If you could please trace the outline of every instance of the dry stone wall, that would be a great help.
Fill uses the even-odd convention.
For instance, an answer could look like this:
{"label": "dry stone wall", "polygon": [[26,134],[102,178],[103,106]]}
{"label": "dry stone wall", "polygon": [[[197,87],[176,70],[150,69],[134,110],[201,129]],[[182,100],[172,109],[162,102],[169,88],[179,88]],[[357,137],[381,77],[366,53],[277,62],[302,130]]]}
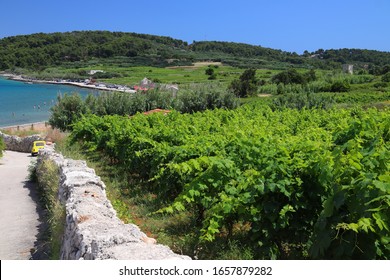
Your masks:
{"label": "dry stone wall", "polygon": [[148,260],[172,259],[185,260],[190,260],[189,256],[184,256],[173,253],[168,247],[157,244],[154,239],[147,237],[135,224],[124,224],[117,216],[115,211],[106,196],[105,185],[95,173],[95,171],[87,166],[85,161],[67,159],[54,151],[53,147],[47,147],[40,151],[37,164],[41,164],[44,159],[48,159],[54,161],[59,168],[60,172],[59,192],[58,197],[61,202],[66,205],[66,222],[61,251],[61,259],[86,259],[93,260],[97,259]]}
{"label": "dry stone wall", "polygon": [[39,135],[35,135],[24,137],[20,137],[3,133],[0,130],[0,137],[3,138],[6,148],[6,150],[21,152],[30,153],[31,151],[32,146],[33,142],[38,140],[42,140],[41,136]]}

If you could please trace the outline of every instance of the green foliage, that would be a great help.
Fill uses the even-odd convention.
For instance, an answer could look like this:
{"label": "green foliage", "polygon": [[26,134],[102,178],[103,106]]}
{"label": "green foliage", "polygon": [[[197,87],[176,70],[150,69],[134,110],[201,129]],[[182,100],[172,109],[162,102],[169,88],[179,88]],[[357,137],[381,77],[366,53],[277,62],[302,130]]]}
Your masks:
{"label": "green foliage", "polygon": [[209,78],[207,79],[211,80],[215,80],[216,78],[216,74],[214,68],[213,69],[210,65],[205,71],[205,74],[209,76]]}
{"label": "green foliage", "polygon": [[347,80],[346,82],[345,80],[343,81],[336,81],[331,84],[329,91],[332,92],[348,92],[350,89],[350,85]]}
{"label": "green foliage", "polygon": [[323,178],[331,188],[329,195],[323,204],[323,209],[314,227],[311,250],[313,257],[321,256],[327,258],[373,259],[377,258],[386,259],[390,258],[389,245],[389,206],[390,176],[388,159],[389,155],[389,121],[384,121],[385,114],[380,115],[363,113],[362,111],[351,111],[354,117],[349,126],[343,129],[337,128],[333,135],[334,141],[337,145],[331,154],[334,160],[333,169],[329,176]]}
{"label": "green foliage", "polygon": [[369,73],[375,75],[383,75],[389,72],[390,72],[390,65],[388,64],[381,67],[379,64],[374,64],[376,65],[370,65]]}
{"label": "green foliage", "polygon": [[80,95],[76,94],[69,95],[65,94],[63,97],[59,96],[56,104],[51,109],[51,115],[49,121],[50,125],[59,129],[63,131],[70,130],[72,123],[79,119],[82,115],[86,113],[87,111],[86,107]]}
{"label": "green foliage", "polygon": [[[306,82],[302,84],[293,83],[285,84],[281,82],[277,84],[271,82],[281,79],[281,81],[291,81],[291,79],[284,80],[283,77],[288,76],[287,71],[280,72],[272,76],[270,80],[259,87],[259,93],[266,93],[276,95],[290,94],[289,99],[293,98],[295,94],[299,100],[305,95],[321,93],[319,96],[327,96],[325,95],[336,97],[333,93],[341,93],[337,96],[342,96],[344,98],[332,98],[337,103],[343,103],[342,99],[348,103],[364,102],[369,103],[370,102],[369,97],[376,100],[380,99],[383,101],[387,100],[386,94],[384,88],[385,84],[372,83],[375,79],[375,77],[371,75],[346,75],[338,72],[322,71],[318,74],[311,70],[301,74],[294,70],[297,74],[301,76],[300,81],[305,80]],[[381,90],[385,94],[378,94],[377,89]],[[349,97],[349,101],[344,99],[347,95]],[[365,94],[368,98],[363,98]],[[349,94],[340,94],[347,92]]]}
{"label": "green foliage", "polygon": [[304,64],[304,59],[295,53],[283,52],[283,51],[240,43],[226,42],[207,41],[205,42],[195,42],[188,47],[196,55],[195,57],[200,60],[218,61],[233,66],[241,68],[278,68],[276,69],[284,68],[292,64]]}
{"label": "green foliage", "polygon": [[214,74],[215,72],[214,73],[215,70],[209,66],[205,71],[205,74],[210,76]]}
{"label": "green foliage", "polygon": [[238,80],[234,80],[229,87],[235,94],[238,97],[247,97],[253,95],[257,92],[257,86],[258,81],[256,77],[256,69],[246,69],[241,75]]}
{"label": "green foliage", "polygon": [[386,89],[384,88],[388,87],[388,83],[386,82],[378,82],[374,84],[373,83],[373,87],[379,89]]}
{"label": "green foliage", "polygon": [[50,245],[50,258],[57,261],[60,257],[60,252],[65,223],[65,208],[57,198],[58,193],[59,179],[60,181],[58,168],[55,163],[49,160],[42,160],[35,168],[35,170],[31,170],[33,176],[37,178],[38,188],[38,192],[40,197],[41,203],[46,211],[48,224],[49,224],[48,230],[48,242]]}
{"label": "green foliage", "polygon": [[17,36],[5,38],[0,41],[0,69],[10,69],[16,67],[41,70],[47,66],[62,65],[95,59],[107,59],[115,57],[122,57],[122,59],[134,65],[152,65],[167,66],[166,58],[180,58],[177,50],[184,49],[187,43],[181,40],[176,40],[168,37],[131,33],[99,31],[74,31],[76,32],[55,33],[47,34],[41,33],[23,36]]}
{"label": "green foliage", "polygon": [[304,84],[306,81],[305,77],[296,70],[297,69],[292,68],[287,70],[286,70],[279,73],[273,76],[271,80],[274,83],[278,84],[282,83],[286,85],[287,84]]}
{"label": "green foliage", "polygon": [[218,109],[216,108],[227,109],[233,109],[238,106],[238,102],[234,94],[230,91],[226,90],[220,85],[208,84],[210,85],[193,85],[187,89],[180,90],[178,93],[177,98],[173,104],[172,108],[179,111],[183,113],[192,113],[200,111]]}
{"label": "green foliage", "polygon": [[385,83],[390,82],[390,72],[387,72],[387,73],[383,75],[381,79],[383,83],[384,82]]}
{"label": "green foliage", "polygon": [[73,123],[79,119],[81,115],[86,114],[87,112],[101,116],[108,115],[115,115],[130,116],[158,108],[163,109],[174,109],[184,113],[193,113],[199,111],[210,110],[218,108],[227,109],[234,109],[239,105],[233,93],[225,90],[217,84],[205,84],[203,85],[193,85],[186,88],[182,87],[175,97],[171,91],[162,89],[149,90],[145,93],[141,92],[133,94],[118,92],[105,92],[98,95],[90,95],[83,101],[79,95],[66,95],[58,99],[58,103],[52,108],[52,114],[49,121],[51,125],[62,130],[70,130]]}
{"label": "green foliage", "polygon": [[304,78],[306,82],[312,82],[317,80],[317,78],[316,73],[314,69],[310,69],[308,72],[304,73]]}
{"label": "green foliage", "polygon": [[[278,108],[289,108],[296,109],[300,110],[304,108],[310,109],[315,108],[328,109],[332,107],[335,103],[335,95],[330,95],[315,93],[309,93],[311,92],[303,93],[289,93],[285,94],[282,91],[279,95],[272,99],[272,103],[271,108],[277,109]],[[278,84],[278,94],[279,90],[283,90],[283,86]]]}
{"label": "green foliage", "polygon": [[292,84],[305,84],[309,82],[315,81],[317,79],[315,71],[312,69],[309,71],[303,74],[299,73],[296,69],[292,68],[289,69],[281,72],[275,75],[271,78],[271,82],[278,84],[285,84],[283,85]]}
{"label": "green foliage", "polygon": [[[294,109],[272,110],[267,106],[254,103],[229,111],[221,110],[207,111],[190,115],[173,112],[165,116],[158,114],[146,116],[139,114],[130,119],[118,116],[84,117],[75,124],[71,137],[75,141],[82,141],[89,150],[103,152],[124,168],[125,172],[140,180],[167,205],[158,212],[169,213],[186,211],[200,237],[200,242],[212,242],[224,235],[234,238],[238,236],[249,243],[255,258],[269,258],[358,259],[390,259],[389,235],[390,199],[389,143],[390,120],[388,111],[354,109],[342,110],[303,109],[299,111]],[[245,225],[245,229],[238,233],[235,229],[239,225]]]}
{"label": "green foliage", "polygon": [[121,77],[121,75],[117,73],[107,72],[98,72],[94,74],[92,78],[95,79],[109,79],[114,78]]}
{"label": "green foliage", "polygon": [[154,91],[150,91],[147,93],[141,93],[133,94],[118,92],[104,92],[97,96],[93,95],[88,96],[85,101],[85,105],[91,113],[99,115],[133,115],[139,112],[144,112],[152,109],[161,108],[170,108],[172,101],[173,103],[172,94],[166,92]]}
{"label": "green foliage", "polygon": [[[0,70],[13,70],[17,68],[25,68],[41,71],[48,67],[54,66],[75,67],[79,68],[91,65],[111,64],[123,67],[138,66],[152,66],[161,67],[181,65],[190,65],[194,61],[215,61],[241,68],[256,68],[285,69],[290,66],[306,68],[339,69],[344,62],[354,64],[356,69],[363,69],[367,63],[370,67],[370,73],[377,75],[384,75],[386,65],[390,64],[390,56],[388,52],[353,49],[327,50],[319,50],[310,54],[306,51],[305,55],[240,43],[207,41],[208,42],[198,42],[188,45],[185,41],[162,36],[120,32],[96,31],[75,31],[71,32],[46,34],[42,33],[4,38],[0,40]],[[310,58],[312,54],[316,58]]]}
{"label": "green foliage", "polygon": [[5,148],[5,144],[2,137],[0,137],[0,159],[3,155],[3,151]]}
{"label": "green foliage", "polygon": [[324,50],[319,50],[313,53],[318,55],[318,59],[325,60],[329,63],[330,62],[334,62],[342,64],[348,63],[349,64],[356,64],[356,66],[364,67],[364,65],[368,64],[372,67],[384,66],[390,63],[390,52],[384,52],[372,50],[360,49],[349,49],[343,48],[345,49],[341,49],[335,50],[336,49]]}

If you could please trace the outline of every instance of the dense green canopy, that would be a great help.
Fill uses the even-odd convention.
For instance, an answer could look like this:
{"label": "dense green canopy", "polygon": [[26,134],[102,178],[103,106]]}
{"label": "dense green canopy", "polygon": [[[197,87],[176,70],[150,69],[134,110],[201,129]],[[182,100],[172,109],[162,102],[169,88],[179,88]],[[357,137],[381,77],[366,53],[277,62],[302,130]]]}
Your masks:
{"label": "dense green canopy", "polygon": [[240,43],[208,41],[188,43],[184,41],[167,37],[132,33],[101,31],[75,31],[73,32],[44,34],[40,33],[29,35],[23,35],[4,38],[0,40],[0,70],[19,68],[26,68],[38,70],[51,66],[82,66],[86,64],[107,63],[123,66],[155,66],[182,65],[189,64],[195,61],[220,61],[229,65],[246,68],[275,68],[282,69],[292,65],[297,67],[308,68],[321,68],[326,69],[339,68],[342,63],[353,63],[358,68],[390,65],[390,52],[385,52],[355,49],[325,50],[321,49],[312,53],[305,51],[303,55],[263,47]]}

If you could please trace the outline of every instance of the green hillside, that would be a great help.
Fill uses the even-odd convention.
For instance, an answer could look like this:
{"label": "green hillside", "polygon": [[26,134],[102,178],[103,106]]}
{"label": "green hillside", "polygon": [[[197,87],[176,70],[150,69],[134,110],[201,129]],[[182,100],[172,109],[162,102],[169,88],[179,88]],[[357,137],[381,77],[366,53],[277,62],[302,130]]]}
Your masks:
{"label": "green hillside", "polygon": [[358,68],[373,69],[377,66],[390,65],[390,52],[353,49],[327,50],[319,50],[312,53],[306,52],[302,55],[294,53],[241,43],[208,41],[194,42],[190,44],[182,40],[167,37],[133,33],[101,31],[73,31],[75,32],[23,35],[4,38],[0,40],[0,70],[12,70],[16,68],[23,68],[35,70],[40,70],[52,66],[58,66],[76,68],[99,64],[112,65],[123,67],[140,66],[152,66],[161,67],[183,65],[188,65],[197,61],[218,61],[228,65],[243,68],[254,68],[283,69],[289,66],[304,68],[311,68],[332,69],[339,68],[342,63],[353,63]]}
{"label": "green hillside", "polygon": [[72,63],[84,63],[96,59],[104,60],[119,57],[124,58],[120,61],[135,65],[157,65],[164,64],[165,59],[174,58],[180,58],[180,51],[186,49],[187,43],[181,40],[177,40],[167,37],[147,35],[131,33],[98,31],[76,31],[74,32],[45,34],[43,33],[28,35],[9,37],[0,40],[0,70],[10,69],[14,67],[29,68],[44,68],[48,66],[61,65]]}

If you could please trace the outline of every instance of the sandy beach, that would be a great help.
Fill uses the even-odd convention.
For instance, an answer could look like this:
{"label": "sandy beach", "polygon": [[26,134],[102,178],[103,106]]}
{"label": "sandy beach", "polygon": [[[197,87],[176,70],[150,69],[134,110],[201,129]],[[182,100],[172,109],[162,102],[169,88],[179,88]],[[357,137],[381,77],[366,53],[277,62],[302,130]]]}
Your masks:
{"label": "sandy beach", "polygon": [[20,137],[24,137],[29,136],[34,134],[38,134],[45,140],[47,144],[56,143],[61,140],[65,137],[67,133],[61,132],[59,129],[53,128],[46,122],[37,122],[33,123],[27,124],[5,127],[1,128],[0,129],[4,133],[10,135],[15,135]]}
{"label": "sandy beach", "polygon": [[42,132],[46,132],[51,129],[52,129],[48,122],[37,122],[33,123],[30,123],[26,124],[16,125],[4,127],[0,127],[0,129],[6,133],[14,134],[14,133],[31,131],[35,131],[40,133]]}

